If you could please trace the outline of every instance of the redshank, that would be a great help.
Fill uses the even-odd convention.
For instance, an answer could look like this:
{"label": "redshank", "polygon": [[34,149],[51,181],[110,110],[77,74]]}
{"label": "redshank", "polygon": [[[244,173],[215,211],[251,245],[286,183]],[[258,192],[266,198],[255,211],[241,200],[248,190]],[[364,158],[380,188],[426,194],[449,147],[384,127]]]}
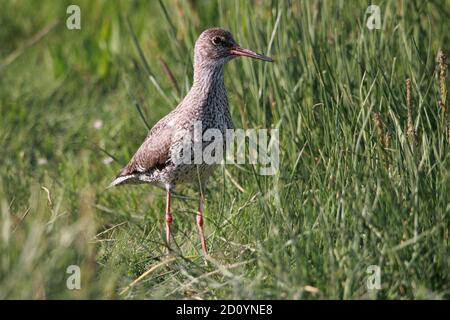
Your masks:
{"label": "redshank", "polygon": [[[207,255],[207,249],[203,225],[204,192],[208,179],[216,165],[212,164],[174,161],[174,156],[184,152],[186,147],[183,142],[187,135],[194,135],[194,125],[200,123],[202,132],[211,129],[219,129],[225,142],[226,129],[233,129],[232,119],[228,107],[227,95],[224,84],[223,67],[227,62],[236,57],[242,56],[272,62],[270,58],[239,46],[233,38],[230,32],[220,28],[210,28],[201,33],[195,44],[194,55],[194,75],[193,84],[188,93],[181,102],[174,110],[157,122],[155,126],[150,130],[145,140],[129,162],[120,172],[110,186],[141,183],[160,184],[166,188],[166,208],[165,212],[166,228],[166,241],[169,249],[170,247],[172,215],[171,210],[171,192],[176,185],[182,183],[199,183],[199,203],[196,218],[203,253]],[[209,144],[203,141],[200,147],[204,148]]]}

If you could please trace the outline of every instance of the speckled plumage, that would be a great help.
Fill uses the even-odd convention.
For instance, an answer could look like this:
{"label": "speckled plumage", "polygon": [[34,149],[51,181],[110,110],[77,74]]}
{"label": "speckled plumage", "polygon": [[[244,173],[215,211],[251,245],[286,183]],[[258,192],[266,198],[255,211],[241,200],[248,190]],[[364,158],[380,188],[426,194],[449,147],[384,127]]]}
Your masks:
{"label": "speckled plumage", "polygon": [[[166,239],[168,247],[170,246],[170,226],[172,222],[172,217],[170,208],[171,198],[171,190],[176,184],[196,182],[200,184],[200,200],[196,218],[203,252],[207,253],[205,236],[203,230],[203,191],[206,187],[207,180],[216,165],[209,165],[204,162],[198,164],[176,161],[178,156],[186,150],[186,136],[190,142],[189,147],[193,156],[194,140],[195,125],[201,122],[202,133],[209,129],[218,129],[222,133],[223,149],[225,150],[226,130],[233,128],[232,120],[228,107],[228,102],[224,82],[223,66],[230,60],[239,56],[245,56],[267,61],[273,60],[238,46],[229,32],[219,28],[212,28],[204,31],[196,41],[194,53],[194,80],[191,89],[179,105],[171,112],[160,120],[149,132],[146,139],[126,166],[120,172],[111,184],[111,186],[134,183],[160,183],[164,185],[167,191],[166,205]],[[202,150],[212,142],[202,141]]]}
{"label": "speckled plumage", "polygon": [[180,104],[171,112],[160,120],[149,132],[144,142],[127,165],[121,171],[112,184],[117,185],[129,183],[161,183],[169,189],[180,183],[198,182],[200,174],[200,183],[205,183],[213,171],[214,165],[177,164],[172,161],[172,155],[179,153],[182,147],[181,143],[186,132],[193,133],[195,121],[202,121],[202,131],[212,128],[219,129],[225,136],[226,129],[233,128],[224,82],[223,65],[233,57],[218,57],[211,62],[209,58],[205,59],[209,52],[210,43],[209,39],[213,34],[222,36],[233,44],[235,43],[230,33],[219,28],[215,28],[204,31],[197,41],[195,47],[194,80],[192,87]]}

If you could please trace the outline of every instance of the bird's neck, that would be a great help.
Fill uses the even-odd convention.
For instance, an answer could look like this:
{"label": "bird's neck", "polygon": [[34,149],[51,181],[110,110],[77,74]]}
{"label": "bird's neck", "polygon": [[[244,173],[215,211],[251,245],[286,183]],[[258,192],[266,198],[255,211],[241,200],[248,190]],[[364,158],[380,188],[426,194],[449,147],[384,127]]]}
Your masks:
{"label": "bird's neck", "polygon": [[194,79],[192,88],[197,94],[208,95],[212,92],[224,91],[224,76],[223,65],[221,64],[207,65],[209,64],[196,64],[194,67]]}

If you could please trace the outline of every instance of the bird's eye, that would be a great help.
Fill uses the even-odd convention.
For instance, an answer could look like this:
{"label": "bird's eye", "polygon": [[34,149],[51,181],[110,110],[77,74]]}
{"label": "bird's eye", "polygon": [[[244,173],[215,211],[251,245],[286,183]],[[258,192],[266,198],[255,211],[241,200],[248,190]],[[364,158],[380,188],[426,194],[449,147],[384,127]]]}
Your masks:
{"label": "bird's eye", "polygon": [[213,37],[212,41],[214,45],[218,45],[222,43],[222,39],[220,37],[216,36],[217,37]]}

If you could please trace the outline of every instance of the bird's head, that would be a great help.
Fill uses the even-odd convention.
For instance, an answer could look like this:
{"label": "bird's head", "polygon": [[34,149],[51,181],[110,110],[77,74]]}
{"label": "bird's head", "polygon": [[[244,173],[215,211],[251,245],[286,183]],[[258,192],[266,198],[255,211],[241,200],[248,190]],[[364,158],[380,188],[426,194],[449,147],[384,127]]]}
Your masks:
{"label": "bird's head", "polygon": [[241,56],[248,57],[265,61],[272,62],[273,60],[269,57],[256,53],[248,49],[243,48],[238,45],[233,38],[230,32],[220,28],[211,28],[204,31],[197,40],[195,46],[195,65],[202,65],[204,64],[209,65],[211,64],[216,65],[222,65],[234,58]]}

